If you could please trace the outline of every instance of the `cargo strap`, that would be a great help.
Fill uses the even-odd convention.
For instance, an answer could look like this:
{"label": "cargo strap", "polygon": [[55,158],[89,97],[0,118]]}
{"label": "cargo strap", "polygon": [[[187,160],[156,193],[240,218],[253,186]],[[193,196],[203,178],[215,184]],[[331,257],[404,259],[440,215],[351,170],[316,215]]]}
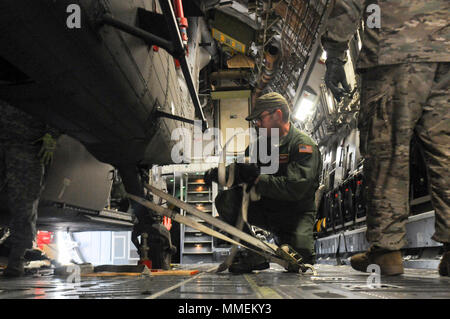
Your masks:
{"label": "cargo strap", "polygon": [[[229,234],[239,240],[246,242],[247,244],[242,243],[200,223],[189,217],[180,214],[176,212],[134,195],[128,193],[128,197],[157,213],[157,214],[171,218],[177,222],[184,224],[212,236],[228,242],[234,245],[238,245],[255,252],[270,260],[280,265],[290,271],[300,271],[305,272],[310,269],[316,274],[315,269],[310,265],[301,263],[301,258],[295,258],[299,256],[292,248],[285,244],[281,248],[274,244],[264,242],[210,215],[199,210],[193,206],[174,197],[149,184],[145,184],[144,187],[157,196],[166,200],[167,202],[188,212],[196,217],[200,218],[209,224]],[[255,247],[253,248],[249,247],[248,244]]]}

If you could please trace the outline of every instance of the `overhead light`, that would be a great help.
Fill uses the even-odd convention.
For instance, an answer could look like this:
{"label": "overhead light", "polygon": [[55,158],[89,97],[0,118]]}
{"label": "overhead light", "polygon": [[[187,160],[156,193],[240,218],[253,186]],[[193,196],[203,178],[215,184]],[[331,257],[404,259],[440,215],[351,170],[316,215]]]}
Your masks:
{"label": "overhead light", "polygon": [[295,119],[302,122],[303,121],[310,115],[313,113],[314,108],[317,96],[311,88],[307,87],[303,93],[300,99],[294,115]]}
{"label": "overhead light", "polygon": [[328,91],[326,94],[327,98],[327,102],[328,108],[330,113],[333,113],[334,111],[334,99],[330,93]]}
{"label": "overhead light", "polygon": [[303,98],[302,98],[295,114],[295,118],[300,121],[304,121],[308,116],[311,112],[313,108],[314,104],[311,100]]}
{"label": "overhead light", "polygon": [[323,51],[320,58],[319,59],[319,63],[324,64],[325,64],[327,58],[327,54],[326,51]]}
{"label": "overhead light", "polygon": [[358,50],[361,50],[362,46],[362,42],[361,37],[359,30],[357,31],[358,45]]}

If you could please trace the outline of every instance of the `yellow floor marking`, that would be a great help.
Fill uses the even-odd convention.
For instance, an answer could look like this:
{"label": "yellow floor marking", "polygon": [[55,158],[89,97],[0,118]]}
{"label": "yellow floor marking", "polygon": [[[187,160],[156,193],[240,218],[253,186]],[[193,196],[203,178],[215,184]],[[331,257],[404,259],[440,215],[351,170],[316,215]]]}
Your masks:
{"label": "yellow floor marking", "polygon": [[244,274],[244,278],[248,281],[251,287],[259,297],[261,299],[282,299],[282,296],[280,295],[274,290],[266,286],[258,286],[254,280],[248,274]]}

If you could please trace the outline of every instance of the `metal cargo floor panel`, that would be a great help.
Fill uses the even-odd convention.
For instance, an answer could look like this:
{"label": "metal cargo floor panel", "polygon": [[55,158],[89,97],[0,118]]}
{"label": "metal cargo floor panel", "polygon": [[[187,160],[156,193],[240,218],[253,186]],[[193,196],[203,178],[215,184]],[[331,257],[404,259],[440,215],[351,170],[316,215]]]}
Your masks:
{"label": "metal cargo floor panel", "polygon": [[44,276],[26,277],[18,279],[0,279],[0,299],[26,299],[30,298],[47,299],[94,299],[98,298],[167,299],[313,299],[321,298],[334,299],[381,299],[450,298],[450,278],[439,276],[436,270],[405,269],[405,275],[394,277],[381,277],[381,288],[371,288],[367,286],[367,279],[369,275],[352,270],[349,266],[316,265],[318,276],[314,276],[310,273],[302,274],[286,273],[278,264],[272,264],[270,269],[250,274],[231,274],[227,272],[219,273],[210,272],[219,264],[200,264],[196,265],[179,265],[179,269],[196,269],[201,271],[196,275],[187,276],[115,277],[82,277],[79,284],[67,283],[65,279],[52,276]]}

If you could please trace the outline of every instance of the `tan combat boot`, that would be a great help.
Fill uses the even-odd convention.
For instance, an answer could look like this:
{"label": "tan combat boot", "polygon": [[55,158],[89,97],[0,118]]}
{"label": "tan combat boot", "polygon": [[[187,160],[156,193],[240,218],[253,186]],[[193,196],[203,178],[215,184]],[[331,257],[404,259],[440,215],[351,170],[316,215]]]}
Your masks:
{"label": "tan combat boot", "polygon": [[444,253],[441,259],[438,270],[439,270],[439,274],[442,276],[450,276],[450,244],[444,244]]}
{"label": "tan combat boot", "polygon": [[401,253],[399,250],[393,251],[387,250],[372,246],[367,252],[363,253],[357,254],[351,257],[350,261],[352,268],[359,271],[366,272],[368,266],[372,264],[376,264],[380,267],[381,275],[399,275],[404,273],[403,262]]}

